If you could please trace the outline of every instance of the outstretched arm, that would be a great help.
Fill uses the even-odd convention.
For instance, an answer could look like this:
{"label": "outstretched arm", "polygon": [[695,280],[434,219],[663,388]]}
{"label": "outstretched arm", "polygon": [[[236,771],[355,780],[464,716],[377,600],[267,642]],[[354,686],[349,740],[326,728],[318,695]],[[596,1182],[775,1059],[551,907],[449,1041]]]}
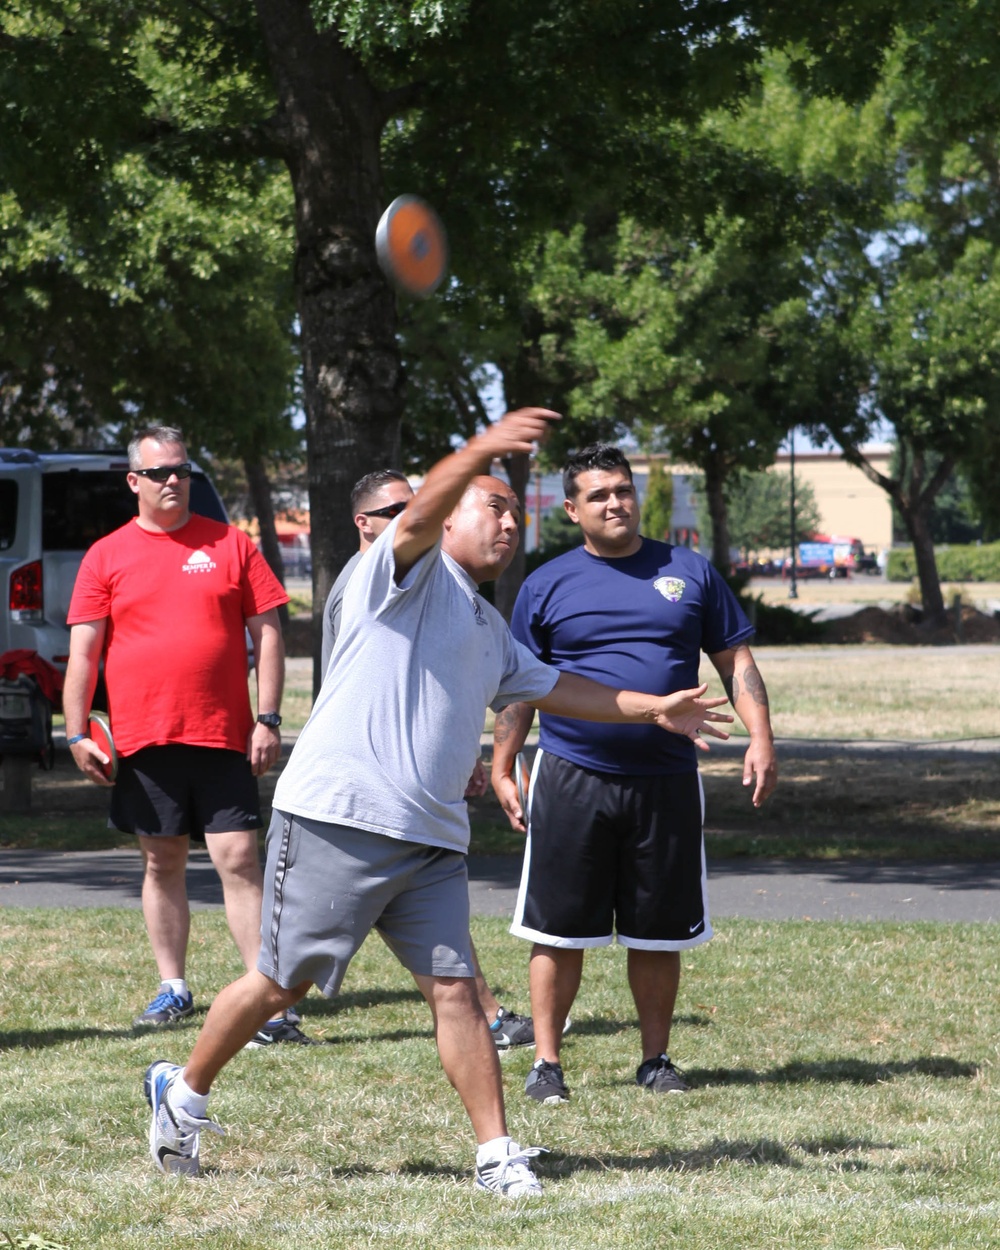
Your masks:
{"label": "outstretched arm", "polygon": [[750,734],[750,744],[744,758],[743,785],[750,786],[757,779],[751,801],[755,807],[761,806],[777,784],[778,770],[769,715],[769,702],[765,686],[748,645],[741,644],[734,648],[713,654],[709,658],[719,673],[732,705]]}
{"label": "outstretched arm", "polygon": [[550,693],[533,704],[540,710],[566,717],[615,723],[656,724],[663,729],[690,738],[700,749],[709,750],[700,735],[705,734],[722,739],[728,738],[728,733],[713,726],[717,722],[732,722],[733,716],[712,710],[726,703],[725,697],[703,698],[707,685],[662,696],[615,689],[573,673],[562,672]]}
{"label": "outstretched arm", "polygon": [[473,478],[486,471],[494,458],[519,453],[530,453],[536,443],[544,439],[551,422],[559,419],[558,414],[542,408],[525,408],[507,414],[471,440],[464,447],[440,461],[429,471],[423,484],[397,523],[393,545],[396,579],[401,579],[440,538],[445,519],[453,512]]}

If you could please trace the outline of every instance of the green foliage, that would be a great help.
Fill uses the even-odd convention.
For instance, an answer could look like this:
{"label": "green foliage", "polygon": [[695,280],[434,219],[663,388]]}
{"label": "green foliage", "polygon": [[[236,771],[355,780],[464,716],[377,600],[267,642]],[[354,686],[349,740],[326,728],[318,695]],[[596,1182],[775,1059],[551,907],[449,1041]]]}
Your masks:
{"label": "green foliage", "polygon": [[[167,6],[144,16],[127,6],[78,5],[67,0],[44,7],[16,3],[4,18],[0,43],[0,81],[16,81],[17,109],[33,124],[5,129],[0,166],[5,193],[0,200],[0,291],[10,329],[0,350],[0,437],[37,446],[120,440],[146,419],[177,423],[195,446],[231,454],[261,454],[293,443],[286,418],[294,397],[293,296],[288,258],[292,244],[292,201],[287,181],[272,162],[241,165],[234,146],[208,170],[204,136],[244,122],[266,100],[262,76],[233,71],[232,57],[211,46],[197,18]],[[73,107],[80,112],[71,125],[64,116],[65,58],[91,58],[75,67]],[[103,92],[114,92],[115,108],[108,107]],[[156,147],[154,134],[173,138]]]}
{"label": "green foliage", "polygon": [[673,481],[672,474],[665,471],[663,462],[657,458],[649,461],[649,470],[645,494],[642,505],[642,532],[652,538],[669,541],[671,536],[673,504]]}
{"label": "green foliage", "polygon": [[563,507],[559,507],[553,509],[543,517],[541,528],[541,552],[531,554],[538,556],[537,562],[540,563],[580,546],[582,541],[580,527],[570,519]]}
{"label": "green foliage", "polygon": [[[935,557],[940,578],[948,582],[1000,582],[1000,543],[978,545],[953,545],[935,548]],[[917,575],[916,561],[912,548],[894,548],[888,553],[887,576],[891,581],[912,581]]]}
{"label": "green foliage", "polygon": [[[791,483],[789,473],[766,471],[741,477],[728,495],[730,536],[732,544],[741,549],[747,562],[759,551],[787,548],[790,540]],[[808,481],[796,480],[795,527],[797,537],[803,538],[819,530],[821,522],[813,488]],[[710,516],[700,516],[701,525],[711,525]]]}
{"label": "green foliage", "polygon": [[754,645],[816,644],[823,642],[826,632],[823,623],[813,619],[814,614],[799,612],[785,606],[765,603],[762,596],[739,595],[742,607],[756,627]]}

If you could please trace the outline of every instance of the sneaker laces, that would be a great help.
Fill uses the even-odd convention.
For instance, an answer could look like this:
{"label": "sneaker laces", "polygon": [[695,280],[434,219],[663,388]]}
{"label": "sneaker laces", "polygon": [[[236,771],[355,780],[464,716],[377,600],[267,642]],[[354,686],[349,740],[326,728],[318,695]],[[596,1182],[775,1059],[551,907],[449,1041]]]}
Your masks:
{"label": "sneaker laces", "polygon": [[499,1160],[496,1181],[497,1188],[504,1193],[510,1188],[522,1185],[537,1185],[537,1180],[528,1162],[542,1153],[548,1153],[547,1148],[537,1147],[522,1148],[511,1142],[511,1152],[506,1159]]}
{"label": "sneaker laces", "polygon": [[216,1122],[208,1118],[200,1118],[192,1115],[182,1108],[170,1107],[178,1133],[179,1148],[185,1152],[192,1139],[196,1140],[201,1131],[210,1131],[219,1136],[225,1137],[225,1130]]}
{"label": "sneaker laces", "polygon": [[147,1013],[155,1011],[163,1010],[169,1007],[177,1007],[179,1010],[186,1006],[186,1002],[184,998],[168,989],[159,992],[146,1009]]}

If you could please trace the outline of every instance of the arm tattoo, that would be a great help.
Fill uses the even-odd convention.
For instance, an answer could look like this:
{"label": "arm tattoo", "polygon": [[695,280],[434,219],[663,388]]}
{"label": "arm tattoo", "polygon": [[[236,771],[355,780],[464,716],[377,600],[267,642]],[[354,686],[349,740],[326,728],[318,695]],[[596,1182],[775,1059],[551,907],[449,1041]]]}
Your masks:
{"label": "arm tattoo", "polygon": [[494,725],[494,738],[497,743],[505,743],[516,729],[519,721],[516,704],[506,706],[496,714]]}
{"label": "arm tattoo", "polygon": [[765,686],[759,671],[754,664],[750,664],[743,671],[744,684],[745,688],[756,704],[765,707],[770,706]]}

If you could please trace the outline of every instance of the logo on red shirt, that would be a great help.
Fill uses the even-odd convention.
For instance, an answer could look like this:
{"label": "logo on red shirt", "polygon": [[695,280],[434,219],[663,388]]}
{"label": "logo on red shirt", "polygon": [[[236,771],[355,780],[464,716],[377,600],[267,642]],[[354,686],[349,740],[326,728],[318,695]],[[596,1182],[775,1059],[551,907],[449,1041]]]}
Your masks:
{"label": "logo on red shirt", "polygon": [[211,572],[217,567],[216,563],[207,556],[203,551],[199,550],[192,553],[189,557],[187,561],[182,567],[184,572],[189,574],[194,573],[198,574]]}

